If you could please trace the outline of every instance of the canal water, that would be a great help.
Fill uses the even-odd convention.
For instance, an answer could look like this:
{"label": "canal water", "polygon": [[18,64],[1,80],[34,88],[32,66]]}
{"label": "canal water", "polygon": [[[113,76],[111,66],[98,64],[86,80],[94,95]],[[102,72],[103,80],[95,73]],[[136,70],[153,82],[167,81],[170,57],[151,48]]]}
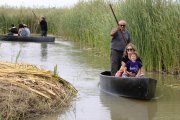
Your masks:
{"label": "canal water", "polygon": [[[80,49],[81,47],[71,42],[60,39],[56,39],[56,43],[42,43],[14,42],[10,42],[0,41],[0,61],[6,61],[15,62],[16,60],[20,63],[27,63],[36,65],[43,68],[48,69],[53,71],[54,68],[57,64],[58,70],[58,74],[63,78],[73,84],[73,85],[78,91],[78,95],[76,100],[72,104],[65,112],[61,113],[56,113],[49,115],[44,116],[41,118],[36,118],[39,120],[180,120],[180,113],[179,115],[180,108],[180,77],[178,76],[157,74],[153,73],[147,73],[147,76],[158,80],[155,98],[149,101],[131,99],[109,95],[100,91],[98,84],[99,82],[99,73],[106,70],[109,70],[109,59],[104,58],[100,57],[90,49]],[[18,52],[20,54],[18,57]]]}

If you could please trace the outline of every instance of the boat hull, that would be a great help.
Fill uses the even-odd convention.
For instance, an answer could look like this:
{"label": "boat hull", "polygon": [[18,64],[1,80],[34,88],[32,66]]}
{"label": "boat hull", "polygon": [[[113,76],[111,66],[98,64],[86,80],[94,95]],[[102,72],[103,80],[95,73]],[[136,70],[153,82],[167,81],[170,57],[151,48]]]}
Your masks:
{"label": "boat hull", "polygon": [[139,99],[152,99],[155,95],[156,86],[157,80],[155,80],[151,78],[146,78],[142,77],[138,78],[134,77],[123,78],[111,76],[111,75],[110,71],[105,71],[100,74],[100,87],[102,91],[113,94],[120,96],[129,97]]}
{"label": "boat hull", "polygon": [[1,36],[1,40],[6,41],[11,41],[26,42],[54,42],[55,41],[55,37],[51,37],[49,36],[45,37],[39,36],[31,36],[27,37],[17,36],[11,36],[5,35],[7,36]]}

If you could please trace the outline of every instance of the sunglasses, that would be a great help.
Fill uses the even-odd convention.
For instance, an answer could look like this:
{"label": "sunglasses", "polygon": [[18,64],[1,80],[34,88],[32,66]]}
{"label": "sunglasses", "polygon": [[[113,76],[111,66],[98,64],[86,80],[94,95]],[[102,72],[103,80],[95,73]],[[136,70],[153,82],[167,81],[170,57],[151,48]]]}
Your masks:
{"label": "sunglasses", "polygon": [[120,25],[121,27],[125,27],[127,25]]}
{"label": "sunglasses", "polygon": [[134,51],[134,49],[130,48],[132,49],[125,49],[128,51]]}

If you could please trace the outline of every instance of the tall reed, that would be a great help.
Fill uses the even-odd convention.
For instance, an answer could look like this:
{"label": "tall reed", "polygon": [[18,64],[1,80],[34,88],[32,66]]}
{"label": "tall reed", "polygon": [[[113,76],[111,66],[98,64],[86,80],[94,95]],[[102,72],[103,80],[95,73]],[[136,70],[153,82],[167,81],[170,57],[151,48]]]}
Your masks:
{"label": "tall reed", "polygon": [[[170,72],[173,71],[180,71],[180,56],[179,52],[180,48],[180,43],[179,39],[180,35],[180,11],[180,4],[171,0],[120,0],[113,3],[113,7],[118,19],[124,19],[128,22],[127,27],[132,36],[133,42],[137,47],[144,64],[145,68],[149,71],[156,70],[160,71],[164,69]],[[39,32],[38,22],[37,18],[32,14],[32,9],[38,17],[42,16],[46,16],[48,23],[49,33],[62,36],[70,40],[78,41],[82,47],[90,47],[94,49],[100,53],[98,54],[105,56],[108,61],[109,57],[110,32],[112,28],[117,26],[109,7],[108,3],[104,0],[92,0],[86,1],[80,0],[74,7],[68,8],[46,8],[36,9],[24,8],[16,9],[18,8],[1,7],[0,10],[0,32],[5,33],[12,22],[17,24],[21,21],[28,24],[32,32]],[[16,15],[13,15],[15,11]]]}
{"label": "tall reed", "polygon": [[[180,56],[179,52],[180,48],[179,33],[180,24],[179,20],[180,16],[180,5],[177,3],[170,0],[156,0],[158,1],[150,0],[129,0],[123,1],[123,0],[117,2],[113,4],[114,9],[117,16],[120,20],[122,18],[126,20],[128,24],[127,29],[132,33],[133,42],[137,47],[139,51],[145,67],[148,71],[156,70],[160,71],[165,70],[170,72],[179,71],[180,65]],[[109,33],[112,27],[116,27],[116,24],[107,3],[102,0],[93,0],[95,1],[84,2],[82,1],[69,11],[67,16],[63,16],[63,20],[64,20],[62,28],[64,33],[64,36],[68,36],[72,39],[77,40],[84,44],[89,45],[101,51],[103,55],[108,56],[109,54],[109,42],[110,40]]]}
{"label": "tall reed", "polygon": [[177,66],[180,66],[180,57],[178,51],[180,50],[179,33],[178,31],[180,26],[177,25],[180,24],[179,20],[180,16],[180,12],[178,12],[180,7],[180,5],[176,3],[174,3],[170,0],[169,1],[165,0],[156,0],[158,1],[150,0],[140,0],[136,1],[130,0],[126,0],[126,2],[122,2],[119,6],[121,15],[122,14],[123,18],[127,19],[129,25],[129,29],[131,32],[134,39],[134,42],[137,46],[141,54],[142,59],[143,57],[144,64],[148,70],[160,70],[164,69],[170,71],[172,71],[175,67],[177,70]]}

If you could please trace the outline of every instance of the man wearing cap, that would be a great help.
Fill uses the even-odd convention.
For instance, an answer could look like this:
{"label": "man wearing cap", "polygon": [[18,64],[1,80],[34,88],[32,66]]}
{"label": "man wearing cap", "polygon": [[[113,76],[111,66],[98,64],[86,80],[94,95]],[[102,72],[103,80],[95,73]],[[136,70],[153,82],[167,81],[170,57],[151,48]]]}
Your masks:
{"label": "man wearing cap", "polygon": [[45,17],[41,17],[42,20],[40,22],[41,32],[41,36],[47,36],[47,32],[48,28],[47,27],[47,23],[45,19]]}
{"label": "man wearing cap", "polygon": [[110,34],[112,38],[111,41],[111,47],[110,45],[111,51],[110,55],[111,71],[111,75],[114,76],[119,69],[121,65],[122,58],[124,50],[127,44],[131,41],[131,37],[129,32],[125,29],[126,23],[126,21],[124,20],[120,20],[118,23],[118,27],[114,28],[111,32],[111,34]]}

